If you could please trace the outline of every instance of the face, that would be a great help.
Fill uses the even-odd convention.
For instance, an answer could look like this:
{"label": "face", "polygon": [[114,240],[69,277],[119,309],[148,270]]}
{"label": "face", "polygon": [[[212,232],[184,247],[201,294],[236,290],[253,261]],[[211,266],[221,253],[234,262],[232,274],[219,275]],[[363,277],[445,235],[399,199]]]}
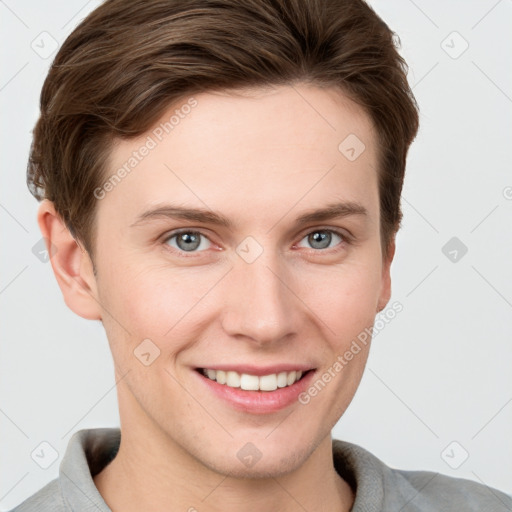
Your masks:
{"label": "face", "polygon": [[389,299],[389,261],[383,260],[380,241],[376,135],[367,114],[338,91],[303,85],[233,93],[202,93],[173,106],[151,130],[137,139],[117,142],[109,163],[109,177],[131,160],[130,171],[98,193],[96,250],[95,254],[97,299],[117,370],[121,422],[220,473],[243,475],[280,475],[299,467],[329,435],[355,393],[367,358],[368,343],[349,362],[340,360],[360,333],[373,325],[376,313]]}

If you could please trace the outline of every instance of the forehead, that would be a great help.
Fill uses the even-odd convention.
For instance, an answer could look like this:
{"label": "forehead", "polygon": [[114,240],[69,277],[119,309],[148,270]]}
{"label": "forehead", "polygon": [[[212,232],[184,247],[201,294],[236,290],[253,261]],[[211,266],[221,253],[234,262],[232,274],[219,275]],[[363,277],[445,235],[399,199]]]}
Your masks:
{"label": "forehead", "polygon": [[313,86],[297,85],[232,92],[208,92],[186,98],[170,107],[147,133],[135,139],[117,141],[112,151],[106,180],[120,169],[126,170],[100,203],[100,209],[126,213],[127,223],[146,206],[168,200],[225,211],[226,215],[257,212],[261,219],[272,212],[265,207],[281,204],[288,209],[299,202],[310,207],[341,199],[363,202],[369,211],[377,198],[377,139],[371,120],[364,110],[335,89],[320,89]]}

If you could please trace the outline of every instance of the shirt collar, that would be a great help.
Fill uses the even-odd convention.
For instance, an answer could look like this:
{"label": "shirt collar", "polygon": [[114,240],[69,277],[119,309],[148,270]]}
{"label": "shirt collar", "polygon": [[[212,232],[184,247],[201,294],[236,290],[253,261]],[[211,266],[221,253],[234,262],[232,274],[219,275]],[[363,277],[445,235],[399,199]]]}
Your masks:
{"label": "shirt collar", "polygon": [[59,468],[59,479],[63,497],[72,510],[94,511],[101,512],[111,512],[95,485],[92,478],[116,456],[119,446],[121,433],[119,428],[97,428],[95,429],[84,429],[74,433],[69,442]]}

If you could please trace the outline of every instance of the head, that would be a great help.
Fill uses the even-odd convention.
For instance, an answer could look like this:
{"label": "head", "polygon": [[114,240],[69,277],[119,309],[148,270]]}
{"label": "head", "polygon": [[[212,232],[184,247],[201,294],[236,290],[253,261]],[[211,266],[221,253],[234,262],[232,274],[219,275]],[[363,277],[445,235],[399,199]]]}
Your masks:
{"label": "head", "polygon": [[[363,0],[133,1],[104,2],[75,29],[59,50],[42,89],[40,117],[35,128],[28,170],[29,188],[42,203],[38,214],[41,230],[57,249],[51,261],[67,305],[80,316],[103,321],[120,381],[118,387],[121,421],[140,434],[151,431],[162,443],[179,449],[210,469],[244,475],[278,474],[292,470],[308,458],[347,408],[359,384],[369,349],[369,343],[311,401],[262,410],[230,402],[212,392],[201,369],[301,369],[311,385],[332,366],[389,301],[391,290],[389,271],[401,218],[400,201],[407,151],[418,130],[418,110],[406,79],[406,64],[398,54],[394,34]],[[255,467],[244,466],[235,455],[250,441],[264,455]]]}

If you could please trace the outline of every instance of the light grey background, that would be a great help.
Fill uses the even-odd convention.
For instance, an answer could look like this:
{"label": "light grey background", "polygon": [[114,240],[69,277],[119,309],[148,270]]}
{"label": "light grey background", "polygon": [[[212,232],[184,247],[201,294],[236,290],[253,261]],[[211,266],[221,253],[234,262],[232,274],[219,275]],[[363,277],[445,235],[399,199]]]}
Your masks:
{"label": "light grey background", "polygon": [[[404,221],[393,266],[393,300],[403,304],[403,311],[376,336],[360,389],[332,435],[362,445],[394,468],[430,470],[481,482],[512,493],[512,259],[512,0],[452,1],[375,0],[371,4],[401,39],[402,53],[410,65],[410,80],[421,109],[421,129],[410,153],[403,200]],[[59,45],[76,25],[99,2],[76,0],[37,2],[0,1],[2,71],[0,81],[2,144],[1,152],[0,219],[2,232],[0,290],[1,331],[0,480],[0,510],[10,509],[57,476],[60,460],[72,433],[83,428],[119,425],[111,355],[101,323],[81,319],[66,308],[49,264],[39,261],[31,250],[41,237],[36,221],[37,203],[25,186],[25,170],[32,129],[38,114],[39,91],[52,58],[38,55],[50,50],[53,37]],[[29,454],[45,440],[60,454],[48,469],[39,468]],[[469,249],[463,257],[461,252],[445,255],[441,249],[455,236]]]}

